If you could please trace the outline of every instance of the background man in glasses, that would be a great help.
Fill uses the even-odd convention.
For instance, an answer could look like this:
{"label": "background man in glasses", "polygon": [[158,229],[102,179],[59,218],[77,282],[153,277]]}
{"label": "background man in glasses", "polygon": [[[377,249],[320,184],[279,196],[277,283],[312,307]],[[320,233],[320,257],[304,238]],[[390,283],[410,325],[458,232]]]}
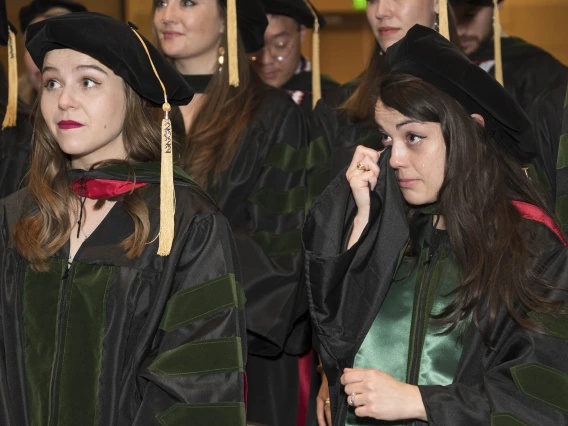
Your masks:
{"label": "background man in glasses", "polygon": [[[306,37],[308,29],[313,29],[315,21],[314,13],[318,18],[320,29],[325,25],[325,20],[308,0],[262,0],[269,23],[264,35],[266,47],[252,56],[253,67],[265,83],[274,87],[283,89],[288,91],[296,103],[301,106],[307,118],[311,117],[312,105],[312,63],[301,53],[301,47]],[[328,77],[321,75],[322,96],[339,85]]]}

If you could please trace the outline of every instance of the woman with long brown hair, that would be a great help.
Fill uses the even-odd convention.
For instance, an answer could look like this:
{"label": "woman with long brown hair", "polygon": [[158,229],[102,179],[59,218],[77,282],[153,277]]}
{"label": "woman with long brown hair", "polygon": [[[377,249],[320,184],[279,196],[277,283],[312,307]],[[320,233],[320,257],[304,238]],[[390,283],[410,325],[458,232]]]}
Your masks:
{"label": "woman with long brown hair", "polygon": [[536,146],[529,118],[499,83],[467,59],[457,48],[433,30],[417,25],[387,51],[385,60],[389,73],[377,80],[375,118],[386,149],[381,152],[359,145],[345,174],[338,176],[313,206],[303,232],[306,251],[306,270],[313,325],[330,390],[331,421],[334,426],[377,425],[568,425],[566,389],[568,381],[568,245],[540,193],[521,167],[534,156]]}
{"label": "woman with long brown hair", "polygon": [[[245,392],[246,332],[238,260],[230,227],[209,196],[182,171],[172,166],[171,125],[167,115],[171,105],[185,105],[192,99],[193,91],[155,48],[137,33],[135,27],[97,13],[76,13],[35,23],[27,29],[27,49],[42,73],[42,88],[35,113],[33,153],[28,187],[3,200],[0,205],[0,304],[0,424],[8,426],[102,424],[112,426],[193,424],[245,425]],[[162,105],[165,117],[161,129],[154,124],[150,106]]]}
{"label": "woman with long brown hair", "polygon": [[[306,125],[301,111],[286,92],[265,86],[253,71],[246,54],[262,48],[267,20],[260,0],[236,0],[236,23],[231,18],[230,1],[212,0],[183,1],[179,0],[159,0],[154,3],[153,24],[161,50],[197,92],[195,99],[188,107],[181,107],[174,119],[174,127],[182,133],[179,164],[211,194],[228,220],[234,232],[242,268],[244,289],[247,299],[248,356],[247,373],[249,388],[248,420],[275,426],[296,424],[299,408],[306,405],[310,386],[301,386],[300,376],[305,368],[298,357],[309,349],[310,339],[307,327],[307,299],[301,299],[300,284],[302,265],[300,230],[303,224],[306,199]],[[236,58],[230,54],[233,41],[237,45]],[[231,36],[231,29],[236,25],[236,36]],[[238,87],[233,86],[236,73],[238,78]]]}

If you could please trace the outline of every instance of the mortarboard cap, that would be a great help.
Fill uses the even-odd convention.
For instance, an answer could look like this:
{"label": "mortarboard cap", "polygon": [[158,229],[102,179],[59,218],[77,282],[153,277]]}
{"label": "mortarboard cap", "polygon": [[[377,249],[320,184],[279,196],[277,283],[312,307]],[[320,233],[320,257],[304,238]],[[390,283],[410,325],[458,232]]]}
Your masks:
{"label": "mortarboard cap", "polygon": [[173,152],[171,123],[167,114],[171,109],[170,103],[177,105],[189,104],[193,96],[193,91],[182,77],[154,47],[138,33],[136,27],[98,13],[83,12],[70,14],[52,18],[30,25],[28,29],[26,46],[32,58],[41,71],[45,57],[49,51],[68,48],[88,55],[99,61],[111,69],[136,91],[139,95],[155,104],[161,104],[165,114],[162,123],[160,201],[160,229],[158,255],[164,256],[169,255],[174,237],[175,200],[173,180]]}
{"label": "mortarboard cap", "polygon": [[30,4],[21,8],[19,14],[20,26],[20,30],[24,33],[31,22],[38,17],[40,17],[50,9],[56,7],[60,7],[68,10],[73,13],[78,12],[86,12],[87,8],[79,3],[62,0],[33,0]]}
{"label": "mortarboard cap", "polygon": [[16,126],[17,121],[18,85],[17,58],[15,35],[16,31],[7,18],[6,1],[0,0],[0,46],[8,46],[8,93],[6,110],[2,125],[2,129]]}
{"label": "mortarboard cap", "polygon": [[314,28],[314,12],[319,23],[319,27],[322,28],[325,26],[325,21],[322,15],[317,10],[309,0],[262,0],[262,3],[267,14],[282,15],[292,18],[300,24],[305,26],[308,28]]}
{"label": "mortarboard cap", "polygon": [[420,25],[416,25],[410,29],[405,37],[386,50],[386,61],[389,72],[394,73],[410,74],[427,82],[446,93],[462,105],[470,114],[477,113],[484,118],[487,131],[503,149],[512,154],[522,164],[528,163],[535,155],[535,145],[531,123],[529,119],[522,109],[499,83],[487,73],[469,60],[458,48],[435,31]]}

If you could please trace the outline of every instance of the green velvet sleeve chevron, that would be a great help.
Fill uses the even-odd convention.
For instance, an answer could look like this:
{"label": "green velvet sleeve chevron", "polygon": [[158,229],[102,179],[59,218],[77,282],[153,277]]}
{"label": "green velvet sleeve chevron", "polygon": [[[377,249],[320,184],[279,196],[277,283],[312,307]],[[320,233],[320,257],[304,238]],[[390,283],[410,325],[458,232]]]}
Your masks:
{"label": "green velvet sleeve chevron", "polygon": [[156,425],[169,426],[209,426],[213,424],[224,426],[245,426],[244,392],[245,388],[244,371],[246,360],[246,329],[244,315],[245,299],[240,280],[236,249],[229,225],[219,212],[194,222],[185,236],[186,242],[175,271],[163,271],[170,274],[174,284],[168,303],[160,314],[161,320],[153,350],[140,366],[140,383],[144,384],[140,407],[134,426]]}
{"label": "green velvet sleeve chevron", "polygon": [[568,227],[568,92],[566,98],[564,106],[561,135],[558,148],[558,154],[556,176],[556,214],[565,235],[567,235]]}

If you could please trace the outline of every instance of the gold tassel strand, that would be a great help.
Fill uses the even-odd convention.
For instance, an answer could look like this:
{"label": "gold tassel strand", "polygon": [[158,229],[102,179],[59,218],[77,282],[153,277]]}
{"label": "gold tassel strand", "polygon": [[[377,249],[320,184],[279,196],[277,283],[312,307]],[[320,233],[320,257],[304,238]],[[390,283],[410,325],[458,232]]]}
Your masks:
{"label": "gold tassel strand", "polygon": [[501,34],[500,11],[498,5],[498,0],[493,0],[494,6],[493,19],[494,41],[495,65],[495,77],[498,82],[502,85],[504,85],[503,68],[502,57]]}
{"label": "gold tassel strand", "polygon": [[175,212],[175,194],[173,178],[173,154],[172,131],[171,123],[168,113],[172,110],[167,100],[163,103],[164,118],[162,121],[162,130],[161,145],[162,149],[161,160],[160,208],[160,229],[159,246],[157,254],[160,256],[166,256],[170,254],[172,243],[173,245],[175,222],[174,224]]}
{"label": "gold tassel strand", "polygon": [[8,102],[4,119],[2,125],[2,130],[8,127],[15,127],[17,122],[18,87],[17,57],[16,52],[16,45],[15,34],[8,25],[9,40],[8,38],[8,84],[9,88],[8,95]]}
{"label": "gold tassel strand", "polygon": [[450,40],[449,22],[448,11],[448,5],[447,0],[439,0],[439,33],[447,39]]}
{"label": "gold tassel strand", "polygon": [[236,0],[227,0],[227,30],[228,50],[229,84],[235,87],[239,86],[238,54],[237,21],[237,13]]}
{"label": "gold tassel strand", "polygon": [[314,18],[314,25],[312,43],[312,108],[315,108],[316,104],[320,100],[322,95],[321,91],[320,50],[320,26],[318,16],[317,14],[308,0],[303,0]]}
{"label": "gold tassel strand", "polygon": [[171,107],[167,99],[167,95],[165,87],[158,74],[145,43],[136,30],[131,26],[132,31],[134,32],[142,44],[150,61],[153,70],[161,86],[164,93],[164,103],[162,107],[164,114],[164,118],[162,121],[161,146],[161,167],[160,190],[160,216],[159,245],[157,254],[160,256],[166,256],[170,254],[175,232],[175,194],[173,176],[173,155],[172,132],[171,122],[169,118],[169,114]]}

